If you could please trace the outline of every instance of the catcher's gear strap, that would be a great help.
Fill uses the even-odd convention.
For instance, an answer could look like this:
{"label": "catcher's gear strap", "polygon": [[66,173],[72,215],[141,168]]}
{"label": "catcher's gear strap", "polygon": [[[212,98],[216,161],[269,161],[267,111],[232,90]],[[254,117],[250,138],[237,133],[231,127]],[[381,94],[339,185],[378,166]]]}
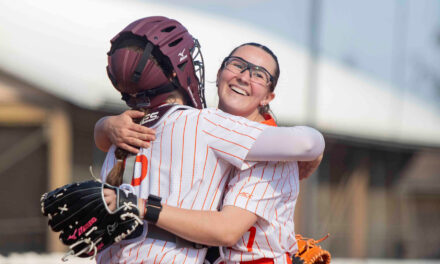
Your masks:
{"label": "catcher's gear strap", "polygon": [[126,158],[125,160],[125,164],[123,176],[123,182],[121,183],[125,183],[130,184],[132,180],[133,176],[134,168],[137,156],[129,154]]}
{"label": "catcher's gear strap", "polygon": [[330,264],[331,259],[331,255],[328,251],[323,249],[317,244],[328,238],[329,234],[318,240],[316,240],[309,238],[305,238],[298,234],[297,233],[296,238],[298,245],[298,252],[293,256],[292,261],[293,264]]}
{"label": "catcher's gear strap", "polygon": [[176,248],[193,248],[200,249],[208,246],[192,242],[180,237],[165,230],[160,228],[153,224],[148,224],[148,227],[147,238],[155,239],[165,241],[172,242],[176,244]]}
{"label": "catcher's gear strap", "polygon": [[136,68],[133,73],[131,80],[134,82],[138,82],[140,78],[146,64],[148,60],[153,49],[153,46],[151,42],[148,42],[145,48],[142,56]]}

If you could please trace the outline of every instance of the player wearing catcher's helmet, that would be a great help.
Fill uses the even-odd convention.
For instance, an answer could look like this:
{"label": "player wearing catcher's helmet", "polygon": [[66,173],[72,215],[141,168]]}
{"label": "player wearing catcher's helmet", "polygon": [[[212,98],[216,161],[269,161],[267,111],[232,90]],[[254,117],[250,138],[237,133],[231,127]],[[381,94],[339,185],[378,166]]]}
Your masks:
{"label": "player wearing catcher's helmet", "polygon": [[[180,103],[200,109],[206,106],[204,95],[204,68],[203,59],[198,41],[189,34],[185,27],[175,20],[157,16],[137,20],[126,27],[111,40],[111,48],[108,54],[108,60],[107,73],[113,85],[121,94],[124,101],[133,109],[143,110],[149,116],[150,120],[160,118],[159,114],[165,113],[163,105],[175,99],[179,99]],[[122,183],[122,162],[129,153],[119,147],[115,153],[119,162],[107,178],[108,183],[118,186]]]}

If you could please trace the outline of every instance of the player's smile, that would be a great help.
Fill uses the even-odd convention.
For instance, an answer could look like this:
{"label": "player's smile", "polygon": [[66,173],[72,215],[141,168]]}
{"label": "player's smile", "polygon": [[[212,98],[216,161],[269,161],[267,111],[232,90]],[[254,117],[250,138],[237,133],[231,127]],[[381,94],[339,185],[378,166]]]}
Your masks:
{"label": "player's smile", "polygon": [[235,85],[230,85],[229,88],[230,86],[231,90],[238,94],[245,96],[249,96],[249,93],[245,90]]}

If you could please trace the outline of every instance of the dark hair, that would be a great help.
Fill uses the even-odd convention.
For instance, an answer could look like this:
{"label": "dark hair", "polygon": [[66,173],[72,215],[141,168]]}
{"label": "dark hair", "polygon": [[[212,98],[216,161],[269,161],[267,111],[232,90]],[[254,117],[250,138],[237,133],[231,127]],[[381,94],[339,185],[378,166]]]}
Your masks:
{"label": "dark hair", "polygon": [[[228,57],[232,55],[240,48],[244,46],[252,46],[257,47],[262,49],[270,55],[271,55],[274,60],[276,63],[276,67],[275,72],[273,77],[273,81],[271,83],[270,87],[270,91],[273,92],[275,88],[279,78],[280,74],[280,69],[278,60],[276,55],[267,47],[261,44],[253,42],[248,42],[250,43],[245,43],[238,46],[232,50],[228,56]],[[221,68],[222,69],[224,68],[225,64],[225,59],[222,63]]]}

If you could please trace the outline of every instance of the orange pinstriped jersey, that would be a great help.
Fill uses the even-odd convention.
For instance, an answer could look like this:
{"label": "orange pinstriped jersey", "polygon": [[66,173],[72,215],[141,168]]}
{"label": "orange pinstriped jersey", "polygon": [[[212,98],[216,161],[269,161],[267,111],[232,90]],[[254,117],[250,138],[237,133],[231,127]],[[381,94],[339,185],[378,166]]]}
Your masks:
{"label": "orange pinstriped jersey", "polygon": [[[275,264],[285,263],[289,263],[285,253],[291,255],[297,251],[297,247],[294,229],[294,213],[296,202],[299,192],[299,186],[298,167],[297,162],[261,162],[244,171],[235,170],[234,176],[228,183],[224,200],[222,205],[233,205],[250,211],[259,216],[257,221],[232,248],[223,248],[225,263],[239,263],[242,261],[250,261],[265,258],[273,258]],[[274,121],[269,115],[263,123],[270,125],[276,126]]]}
{"label": "orange pinstriped jersey", "polygon": [[[250,168],[255,164],[244,160],[253,143],[266,126],[243,118],[229,115],[217,109],[208,109],[198,110],[189,108],[185,110],[170,109],[153,128],[156,128],[156,140],[152,142],[150,149],[141,149],[136,159],[132,184],[136,194],[143,198],[147,198],[149,194],[160,195],[164,203],[182,208],[200,210],[217,210],[228,178],[233,168],[243,170]],[[184,248],[176,249],[173,243],[141,237],[116,244],[103,251],[97,258],[97,263],[203,263],[207,249],[194,249]],[[104,179],[115,163],[114,146],[109,151],[100,175]]]}

